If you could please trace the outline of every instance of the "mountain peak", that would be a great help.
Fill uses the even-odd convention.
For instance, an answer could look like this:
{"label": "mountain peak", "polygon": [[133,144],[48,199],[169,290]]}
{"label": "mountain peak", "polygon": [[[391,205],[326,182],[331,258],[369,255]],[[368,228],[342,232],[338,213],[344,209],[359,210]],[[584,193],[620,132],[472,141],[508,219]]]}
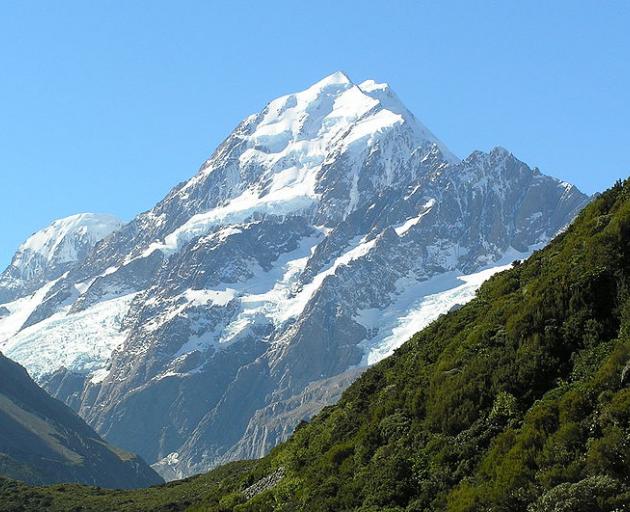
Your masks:
{"label": "mountain peak", "polygon": [[267,162],[297,162],[297,168],[315,163],[319,166],[327,154],[339,149],[343,153],[352,143],[360,140],[363,146],[370,147],[393,129],[404,126],[410,137],[409,144],[418,148],[433,144],[437,145],[447,161],[455,163],[459,161],[403,104],[387,83],[380,83],[368,78],[357,86],[344,72],[338,71],[327,76],[304,90],[283,96],[271,101],[260,114],[248,117],[249,137],[252,147],[239,157],[240,164],[261,158]]}
{"label": "mountain peak", "polygon": [[0,276],[0,284],[6,288],[12,288],[18,294],[31,292],[45,281],[57,278],[72,266],[83,259],[87,253],[95,244],[121,227],[123,223],[120,219],[108,214],[80,213],[53,221],[50,225],[34,233],[20,245],[9,266]]}
{"label": "mountain peak", "polygon": [[146,256],[157,249],[168,255],[176,252],[193,237],[208,233],[217,227],[240,224],[253,215],[286,215],[309,211],[324,225],[331,226],[343,219],[361,204],[391,186],[404,186],[416,178],[424,158],[437,156],[445,164],[458,163],[459,159],[406,108],[387,84],[368,79],[358,86],[343,72],[337,71],[303,90],[273,99],[260,113],[247,117],[205,164],[199,173],[176,191],[182,205],[187,204],[192,196],[204,198],[204,206],[162,239],[152,240],[142,253]]}
{"label": "mountain peak", "polygon": [[77,255],[71,251],[63,251],[63,241],[74,236],[85,237],[93,242],[97,242],[117,229],[122,225],[122,221],[110,214],[80,213],[53,221],[50,225],[30,236],[18,249],[18,254],[35,253],[49,263],[56,258],[63,262],[76,261]]}
{"label": "mountain peak", "polygon": [[[478,285],[496,269],[523,257],[566,226],[589,198],[549,178],[531,179],[532,172],[522,162],[482,152],[474,163],[448,160],[436,138],[413,117],[387,85],[369,80],[358,85],[337,73],[301,91],[278,98],[240,124],[194,177],[171,192],[155,206],[91,248],[79,263],[41,267],[39,286],[25,301],[0,302],[0,344],[8,356],[26,365],[48,390],[84,411],[91,424],[102,426],[110,439],[126,439],[125,447],[156,463],[166,456],[164,465],[182,476],[197,472],[222,459],[256,457],[276,443],[304,414],[337,396],[349,374],[391,353],[418,328],[472,297]],[[154,405],[156,395],[196,397],[203,393],[204,399]],[[225,418],[231,418],[230,436],[225,436]],[[38,269],[43,259],[34,257],[30,269]]]}
{"label": "mountain peak", "polygon": [[507,149],[501,146],[494,146],[491,150],[487,152],[480,150],[474,150],[463,162],[469,163],[473,163],[488,159],[490,159],[493,161],[499,160],[503,160],[510,157],[514,157],[513,153]]}
{"label": "mountain peak", "polygon": [[353,83],[347,74],[340,70],[332,73],[314,84],[313,87],[317,86],[324,87],[328,85],[335,84],[339,84],[352,85]]}
{"label": "mountain peak", "polygon": [[505,158],[511,155],[512,153],[508,150],[505,148],[501,146],[496,146],[491,149],[491,150],[489,154],[492,156],[500,158]]}

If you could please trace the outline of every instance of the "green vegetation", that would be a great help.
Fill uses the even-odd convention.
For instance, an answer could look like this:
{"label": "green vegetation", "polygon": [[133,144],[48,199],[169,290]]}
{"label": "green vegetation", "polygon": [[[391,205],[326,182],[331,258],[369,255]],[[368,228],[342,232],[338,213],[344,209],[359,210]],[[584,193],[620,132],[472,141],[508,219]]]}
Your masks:
{"label": "green vegetation", "polygon": [[[0,510],[42,510],[41,503],[52,510],[134,510],[259,511],[358,512],[393,511],[511,511],[538,512],[630,510],[630,181],[620,182],[589,205],[572,226],[545,249],[484,283],[476,299],[458,311],[442,317],[411,339],[391,357],[367,371],[344,395],[338,405],[324,409],[311,423],[301,425],[290,440],[259,461],[231,464],[200,477],[142,491],[112,492],[77,486],[31,488],[8,481],[0,484]],[[247,500],[243,490],[281,466],[286,474],[279,484]]]}
{"label": "green vegetation", "polygon": [[250,460],[228,464],[207,474],[146,489],[126,490],[110,490],[97,487],[90,487],[77,484],[60,484],[44,487],[35,487],[11,480],[0,479],[0,511],[39,511],[114,511],[118,512],[139,511],[173,511],[186,510],[196,504],[218,504],[224,498],[243,486],[253,483],[252,479],[262,476],[251,468],[255,463]]}

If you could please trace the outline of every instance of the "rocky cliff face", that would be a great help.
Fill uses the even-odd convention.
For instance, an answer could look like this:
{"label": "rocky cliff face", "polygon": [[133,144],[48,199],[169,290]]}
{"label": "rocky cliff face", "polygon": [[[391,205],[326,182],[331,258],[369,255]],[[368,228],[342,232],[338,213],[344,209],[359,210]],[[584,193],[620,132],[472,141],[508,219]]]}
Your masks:
{"label": "rocky cliff face", "polygon": [[[191,180],[176,187],[158,204],[100,242],[60,278],[44,285],[28,298],[30,311],[23,329],[4,342],[4,350],[27,367],[51,393],[69,403],[106,439],[139,453],[170,476],[184,476],[232,458],[259,456],[288,434],[299,421],[333,400],[362,368],[387,356],[413,333],[456,304],[469,300],[480,282],[498,268],[530,253],[566,226],[589,199],[576,188],[532,169],[502,148],[474,153],[461,162],[404,107],[388,86],[371,81],[355,84],[338,72],[303,91],[273,100],[263,111],[244,120]],[[24,309],[8,304],[9,314],[0,324]]]}

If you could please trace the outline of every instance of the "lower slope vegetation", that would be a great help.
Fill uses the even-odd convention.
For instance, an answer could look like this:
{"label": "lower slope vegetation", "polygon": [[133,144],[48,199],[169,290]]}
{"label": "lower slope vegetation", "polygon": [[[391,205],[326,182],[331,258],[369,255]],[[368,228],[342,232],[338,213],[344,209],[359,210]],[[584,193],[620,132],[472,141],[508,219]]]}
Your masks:
{"label": "lower slope vegetation", "polygon": [[[346,391],[339,403],[298,428],[292,438],[263,459],[224,466],[208,474],[142,491],[114,492],[79,486],[30,487],[9,480],[0,483],[0,510],[122,510],[289,511],[391,511],[521,511],[525,512],[630,510],[630,181],[620,182],[592,202],[575,222],[546,248],[486,282],[473,302],[439,319],[411,339],[392,356],[370,369]],[[265,478],[274,484],[255,486]]]}

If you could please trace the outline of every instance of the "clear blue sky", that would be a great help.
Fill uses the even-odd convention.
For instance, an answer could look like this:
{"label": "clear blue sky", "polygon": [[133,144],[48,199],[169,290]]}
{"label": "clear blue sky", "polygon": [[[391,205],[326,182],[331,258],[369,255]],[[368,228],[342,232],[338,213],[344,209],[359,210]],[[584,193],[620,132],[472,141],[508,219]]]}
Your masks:
{"label": "clear blue sky", "polygon": [[335,70],[344,70],[355,82],[370,78],[389,82],[409,108],[459,156],[501,145],[542,171],[573,182],[589,194],[630,173],[630,1],[510,1],[494,2],[406,1],[230,2],[192,1],[54,1],[4,0],[0,6],[0,266],[6,265],[19,241],[56,218],[83,211],[110,212],[127,220],[149,208],[173,186],[194,174],[203,160],[243,117],[261,109],[269,99],[304,87]]}

